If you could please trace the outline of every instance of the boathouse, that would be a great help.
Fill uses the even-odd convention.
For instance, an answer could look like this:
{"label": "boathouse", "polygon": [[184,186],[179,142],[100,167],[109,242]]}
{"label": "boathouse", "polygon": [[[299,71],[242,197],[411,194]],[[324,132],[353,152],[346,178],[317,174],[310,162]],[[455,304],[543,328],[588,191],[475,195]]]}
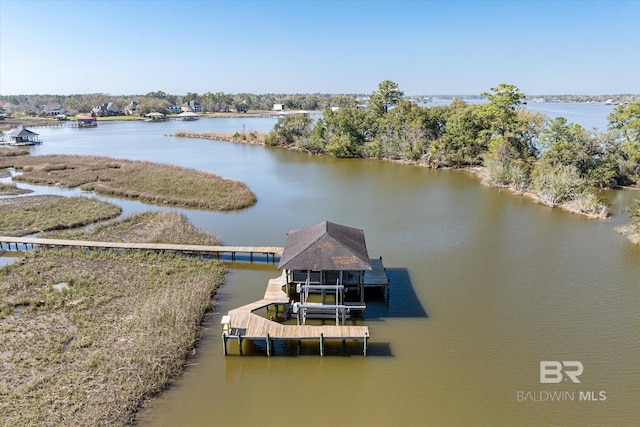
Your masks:
{"label": "boathouse", "polygon": [[21,126],[15,129],[8,131],[6,134],[8,141],[4,142],[4,144],[9,145],[24,146],[41,144],[42,140],[37,137],[40,135]]}
{"label": "boathouse", "polygon": [[[324,355],[325,340],[337,340],[343,343],[347,340],[363,341],[363,352],[366,356],[369,331],[367,326],[357,326],[348,321],[356,313],[363,317],[365,310],[365,288],[377,287],[387,291],[389,282],[381,259],[369,259],[363,230],[324,221],[318,224],[290,231],[278,267],[282,272],[279,278],[270,280],[263,298],[228,312],[221,320],[224,351],[228,355],[227,340],[237,340],[240,354],[242,354],[242,341],[265,341],[267,356],[272,354],[272,342],[280,340],[289,341],[316,340],[320,344],[320,355]],[[275,315],[264,317],[255,313],[266,308]],[[312,324],[308,319],[321,319],[322,324]],[[296,319],[294,324],[289,323],[292,314]]]}
{"label": "boathouse", "polygon": [[85,116],[81,116],[77,118],[77,123],[79,128],[82,128],[97,127],[97,122],[96,117],[89,115]]}
{"label": "boathouse", "polygon": [[364,273],[372,269],[365,241],[363,229],[362,230],[325,221],[321,223],[295,230],[289,232],[282,256],[278,268],[285,271],[287,284],[293,287],[302,284],[314,286],[345,286],[355,288],[359,294],[364,283]]}

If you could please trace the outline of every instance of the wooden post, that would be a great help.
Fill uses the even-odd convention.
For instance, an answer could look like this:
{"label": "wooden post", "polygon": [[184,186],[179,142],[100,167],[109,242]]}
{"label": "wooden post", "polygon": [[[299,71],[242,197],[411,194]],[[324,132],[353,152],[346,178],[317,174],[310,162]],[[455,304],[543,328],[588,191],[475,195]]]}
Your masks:
{"label": "wooden post", "polygon": [[266,342],[266,348],[267,356],[269,357],[271,354],[270,349],[270,335],[271,334],[267,333]]}
{"label": "wooden post", "polygon": [[242,346],[242,339],[240,335],[238,335],[238,341],[239,351],[240,355],[243,355]]}
{"label": "wooden post", "polygon": [[227,340],[226,333],[224,333],[222,334],[223,344],[223,349],[225,357],[227,354],[228,356],[227,344]]}
{"label": "wooden post", "polygon": [[364,339],[364,347],[363,351],[365,358],[367,355],[367,346],[368,334],[365,334]]}
{"label": "wooden post", "polygon": [[323,333],[321,333],[320,336],[320,355],[323,356],[324,354],[324,340]]}

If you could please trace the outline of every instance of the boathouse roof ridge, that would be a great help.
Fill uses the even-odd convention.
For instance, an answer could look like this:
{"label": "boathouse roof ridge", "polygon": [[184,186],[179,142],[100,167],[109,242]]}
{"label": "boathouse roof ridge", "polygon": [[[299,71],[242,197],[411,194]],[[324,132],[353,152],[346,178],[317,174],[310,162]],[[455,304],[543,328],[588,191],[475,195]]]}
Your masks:
{"label": "boathouse roof ridge", "polygon": [[7,136],[12,137],[24,137],[32,136],[36,136],[40,135],[36,133],[25,128],[21,126],[19,127],[11,130],[7,132]]}
{"label": "boathouse roof ridge", "polygon": [[287,240],[278,268],[292,270],[313,270],[360,271],[372,269],[367,250],[363,230],[324,221],[322,223],[290,231]]}

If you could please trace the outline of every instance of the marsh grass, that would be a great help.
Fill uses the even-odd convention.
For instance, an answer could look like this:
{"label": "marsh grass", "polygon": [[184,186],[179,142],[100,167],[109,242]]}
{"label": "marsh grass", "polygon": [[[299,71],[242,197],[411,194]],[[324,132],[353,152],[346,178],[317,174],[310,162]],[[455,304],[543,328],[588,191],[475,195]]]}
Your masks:
{"label": "marsh grass", "polygon": [[92,191],[103,195],[133,199],[153,204],[224,211],[236,210],[252,206],[256,201],[255,194],[244,184],[234,179],[224,179],[212,173],[165,164],[90,156],[59,155],[21,157],[0,157],[0,168],[7,168],[11,167],[22,170],[23,174],[13,179],[40,185],[53,185],[65,187],[79,187],[85,191]]}
{"label": "marsh grass", "polygon": [[210,234],[196,229],[190,224],[185,216],[173,211],[162,211],[158,212],[148,212],[130,216],[110,224],[99,225],[88,231],[60,231],[45,233],[42,237],[79,240],[108,241],[114,241],[138,243],[166,243],[215,246],[220,244],[219,240]]}
{"label": "marsh grass", "polygon": [[[198,327],[215,289],[223,280],[224,268],[219,262],[192,258],[138,253],[64,251],[33,251],[18,262],[0,269],[0,411],[3,425],[54,425],[58,426],[97,425],[126,425],[135,422],[135,413],[145,399],[161,391],[183,369],[187,356],[196,344]],[[60,293],[53,290],[53,284],[67,283],[68,288]]]}
{"label": "marsh grass", "polygon": [[121,213],[121,208],[110,203],[83,197],[39,196],[25,196],[27,197],[4,198],[0,200],[0,235],[21,236],[42,231],[62,229],[77,227],[116,217]]}
{"label": "marsh grass", "polygon": [[0,147],[0,157],[25,156],[24,155],[29,155],[29,151],[22,148],[12,147]]}
{"label": "marsh grass", "polygon": [[[32,191],[33,190],[23,189],[17,188],[15,184],[11,183],[8,184],[0,183],[0,196],[7,196],[23,194],[31,193]],[[0,173],[0,178],[2,178],[1,174]]]}
{"label": "marsh grass", "polygon": [[[144,400],[164,389],[182,371],[188,356],[195,348],[200,322],[210,305],[213,294],[224,278],[224,266],[216,261],[152,254],[63,250],[59,251],[33,251],[20,261],[0,269],[0,332],[3,338],[0,344],[0,412],[3,416],[1,425],[124,425],[135,423],[135,414]],[[171,211],[140,214],[84,231],[46,233],[50,237],[114,241],[217,244],[215,237],[194,228],[183,215]],[[67,289],[57,293],[52,285],[66,283]]]}

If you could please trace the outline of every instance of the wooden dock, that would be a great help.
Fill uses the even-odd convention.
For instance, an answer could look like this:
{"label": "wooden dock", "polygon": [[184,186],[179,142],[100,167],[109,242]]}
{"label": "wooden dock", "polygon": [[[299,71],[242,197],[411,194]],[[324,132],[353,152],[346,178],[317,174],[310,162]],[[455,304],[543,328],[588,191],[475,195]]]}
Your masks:
{"label": "wooden dock", "polygon": [[13,244],[16,251],[39,247],[56,249],[65,248],[126,251],[147,251],[159,253],[177,253],[196,256],[211,256],[219,259],[225,255],[229,256],[233,262],[238,260],[238,254],[247,254],[251,263],[256,255],[266,256],[266,261],[275,262],[276,256],[282,256],[283,247],[261,247],[227,246],[185,245],[152,243],[137,243],[90,241],[18,237],[0,236],[0,250],[11,250]]}
{"label": "wooden dock", "polygon": [[308,325],[284,325],[254,314],[256,310],[272,305],[289,305],[289,297],[283,290],[286,283],[286,277],[283,271],[283,275],[278,278],[270,280],[263,299],[232,310],[222,318],[223,334],[222,334],[224,354],[228,354],[227,343],[229,339],[237,340],[240,354],[242,355],[242,340],[265,340],[267,356],[271,356],[273,342],[277,340],[299,341],[306,340],[314,340],[319,342],[320,356],[324,355],[325,340],[363,340],[363,353],[366,357],[369,330],[367,326],[349,326],[327,325],[316,326]]}

